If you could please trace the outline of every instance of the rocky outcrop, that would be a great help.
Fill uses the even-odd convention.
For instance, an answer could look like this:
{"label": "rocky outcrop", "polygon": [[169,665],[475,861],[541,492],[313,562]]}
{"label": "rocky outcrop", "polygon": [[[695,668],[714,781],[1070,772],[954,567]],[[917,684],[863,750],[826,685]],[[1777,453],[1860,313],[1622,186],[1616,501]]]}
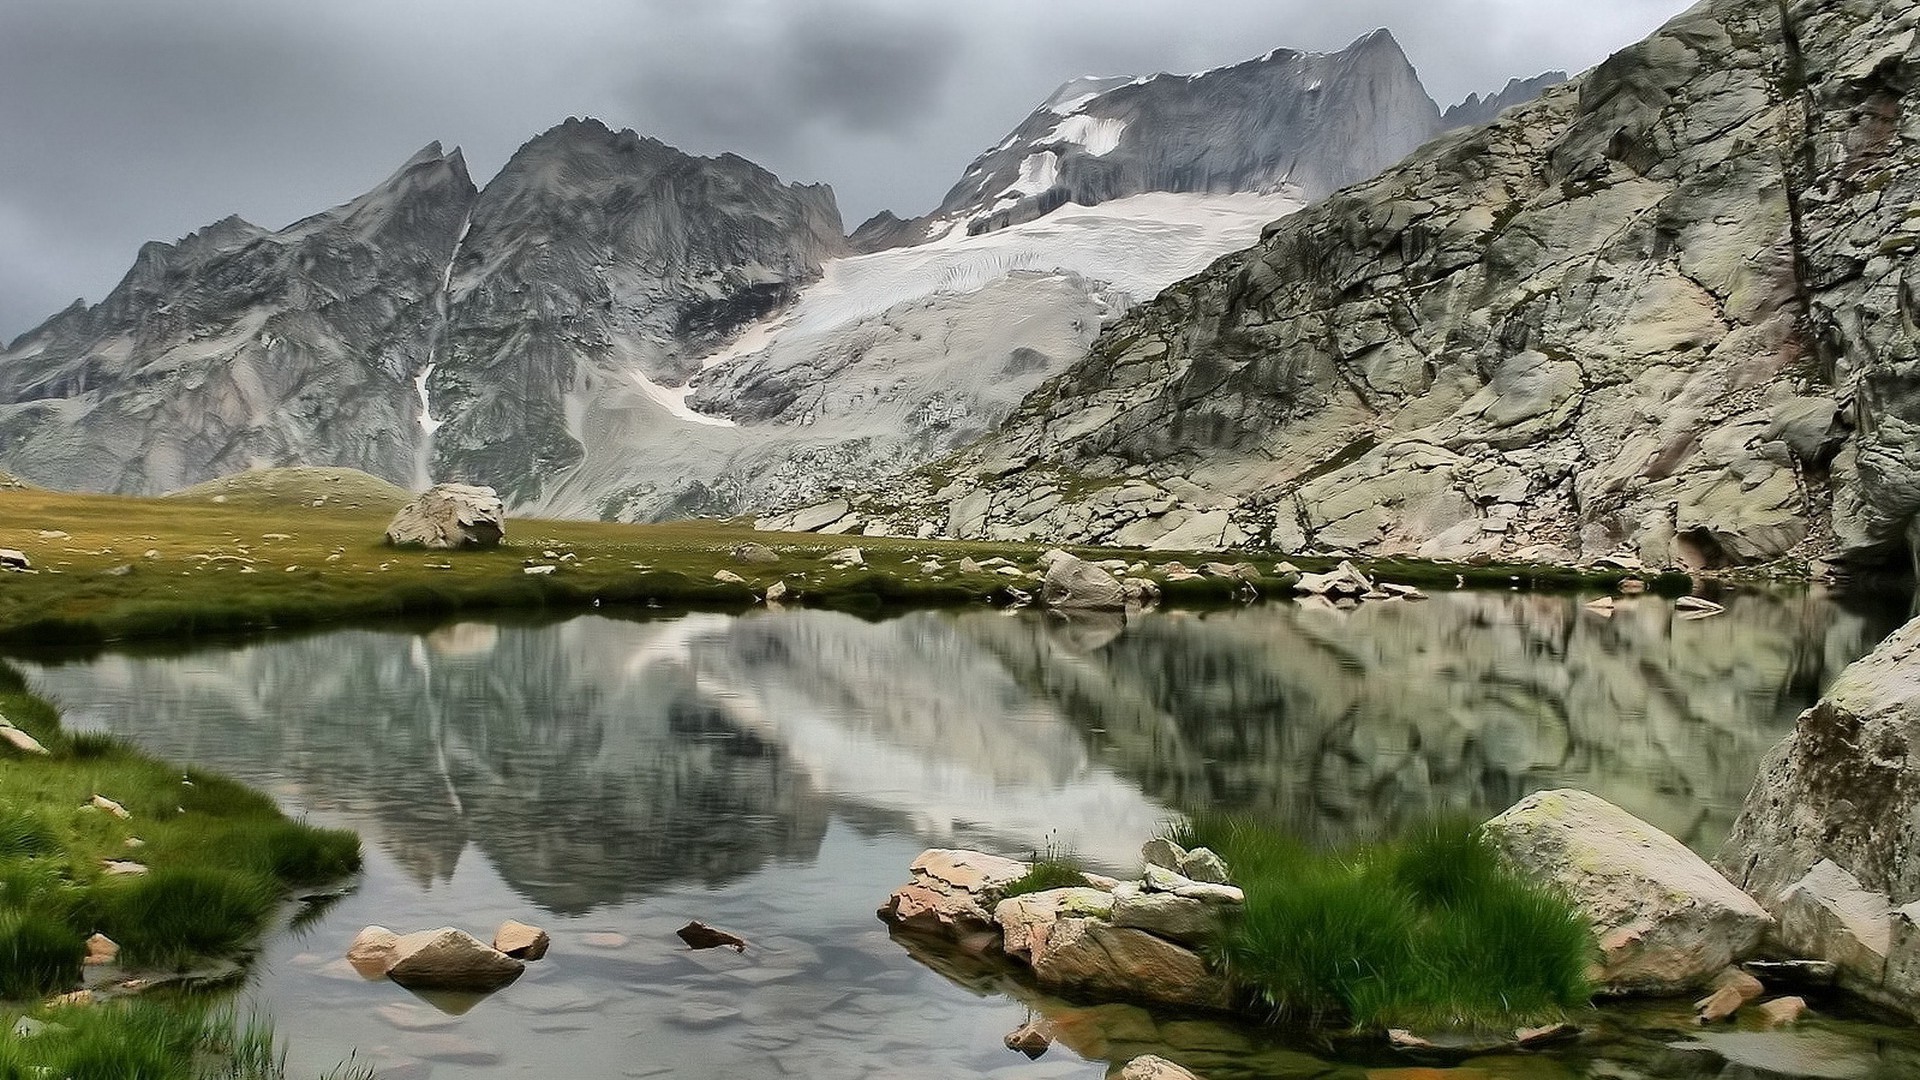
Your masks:
{"label": "rocky outcrop", "polygon": [[505,513],[502,501],[492,488],[458,484],[441,484],[429,489],[399,511],[388,526],[385,535],[386,543],[398,546],[419,546],[431,549],[482,548],[498,546],[505,534]]}
{"label": "rocky outcrop", "polygon": [[1532,795],[1486,824],[1484,832],[1509,865],[1528,877],[1547,882],[1567,895],[1592,925],[1602,954],[1595,981],[1608,993],[1670,994],[1701,987],[1735,962],[1754,953],[1773,921],[1764,909],[1678,841],[1592,794],[1574,790],[1555,790]]}
{"label": "rocky outcrop", "polygon": [[1480,128],[1437,138],[1394,169],[1272,226],[1260,245],[1168,290],[1104,333],[1088,357],[1032,397],[991,441],[939,466],[940,499],[931,483],[869,508],[893,532],[948,524],[947,507],[977,498],[962,535],[1122,543],[1182,542],[1450,557],[1592,560],[1619,554],[1655,567],[1708,567],[1829,553],[1864,560],[1899,552],[1920,500],[1913,450],[1920,424],[1920,347],[1904,292],[1920,242],[1904,213],[1919,195],[1913,2],[1708,0],[1586,75]]}
{"label": "rocky outcrop", "polygon": [[1784,951],[1835,963],[1843,985],[1914,1015],[1920,1015],[1920,869],[1911,856],[1920,840],[1920,619],[1898,630],[1870,655],[1846,669],[1819,702],[1800,717],[1792,734],[1769,756],[1721,854],[1720,866],[1771,910],[1780,922],[1776,942]]}
{"label": "rocky outcrop", "polygon": [[977,852],[934,849],[922,853],[911,866],[912,882],[893,893],[878,911],[881,918],[908,929],[956,936],[962,933],[987,929],[994,925],[994,910],[1007,885],[1027,874],[1030,864]]}
{"label": "rocky outcrop", "polygon": [[[1229,885],[1193,882],[1150,861],[1166,842],[1153,840],[1142,853],[1150,859],[1142,882],[1117,882],[1088,875],[1086,885],[1033,892],[998,900],[985,923],[979,917],[979,904],[1025,874],[1027,866],[975,852],[928,851],[913,864],[914,881],[894,893],[878,912],[883,919],[903,929],[935,933],[981,954],[994,949],[1019,964],[1040,986],[1105,997],[1156,1002],[1190,1008],[1227,1009],[1237,1001],[1230,980],[1209,966],[1201,952],[1229,922],[1245,896]],[[985,931],[987,944],[974,944]],[[1021,875],[1005,877],[1018,867]]]}

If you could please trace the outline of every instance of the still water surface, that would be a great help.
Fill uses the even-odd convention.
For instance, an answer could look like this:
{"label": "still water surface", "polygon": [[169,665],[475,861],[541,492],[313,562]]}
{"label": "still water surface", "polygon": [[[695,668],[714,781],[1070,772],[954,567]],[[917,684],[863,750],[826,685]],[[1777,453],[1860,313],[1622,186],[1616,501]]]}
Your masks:
{"label": "still water surface", "polygon": [[[1181,807],[1253,811],[1334,843],[1437,812],[1494,813],[1535,789],[1578,785],[1619,803],[1710,854],[1723,837],[1764,753],[1828,681],[1898,621],[1811,596],[1736,596],[1726,616],[1689,622],[1649,597],[1603,619],[1566,597],[1461,592],[1345,613],[1293,605],[1067,623],[1040,613],[917,613],[877,624],[821,611],[447,626],[430,631],[352,630],[160,656],[127,653],[28,665],[36,685],[65,706],[72,726],[118,733],[163,756],[227,773],[269,791],[292,812],[362,833],[368,863],[357,890],[269,945],[246,992],[291,1042],[296,1073],[314,1074],[352,1055],[394,1077],[1101,1077],[1111,1062],[1150,1051],[1185,1060],[1212,1077],[1392,1076],[1393,1057],[1126,1007],[1075,1008],[948,957],[910,952],[872,914],[925,846],[976,846],[1019,856],[1052,843],[1112,872],[1135,871],[1140,841]],[[1699,1048],[1670,1012],[1651,1011],[1628,1033],[1554,1056],[1481,1061],[1478,1076],[1552,1077],[1920,1075],[1903,1035],[1841,1024],[1805,1036],[1833,1040],[1798,1066],[1777,1046]],[[359,927],[461,925],[484,937],[506,917],[547,926],[556,947],[517,984],[455,1016],[388,983],[363,983],[339,958]],[[685,952],[672,932],[692,917],[741,933],[757,946],[746,954]],[[1000,1045],[1033,1009],[1061,1023],[1062,1043],[1033,1063]]]}

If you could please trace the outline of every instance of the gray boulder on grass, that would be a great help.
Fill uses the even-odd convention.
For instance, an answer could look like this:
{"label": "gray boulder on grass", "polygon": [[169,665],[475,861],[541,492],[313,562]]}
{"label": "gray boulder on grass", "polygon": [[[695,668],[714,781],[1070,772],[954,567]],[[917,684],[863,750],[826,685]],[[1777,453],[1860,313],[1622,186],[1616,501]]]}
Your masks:
{"label": "gray boulder on grass", "polygon": [[505,534],[504,506],[494,489],[461,484],[439,484],[423,493],[397,513],[386,530],[387,543],[398,546],[421,546],[432,549],[447,549],[498,546]]}

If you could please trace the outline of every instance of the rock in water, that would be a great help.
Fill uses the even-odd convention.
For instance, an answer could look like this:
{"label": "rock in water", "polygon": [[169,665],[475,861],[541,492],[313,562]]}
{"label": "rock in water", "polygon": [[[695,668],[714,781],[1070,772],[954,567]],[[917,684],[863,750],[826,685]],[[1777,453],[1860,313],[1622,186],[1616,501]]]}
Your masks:
{"label": "rock in water", "polygon": [[880,917],[903,928],[955,937],[994,927],[993,907],[999,903],[1006,886],[1029,873],[1030,864],[974,851],[930,848],[917,857],[911,867],[912,882],[895,891],[878,911]]}
{"label": "rock in water", "polygon": [[510,957],[525,961],[537,961],[543,959],[549,950],[551,942],[548,933],[542,929],[510,919],[501,925],[496,932],[493,944],[494,949]]}
{"label": "rock in water", "polygon": [[484,548],[498,545],[505,534],[504,505],[493,488],[456,484],[440,484],[431,488],[399,511],[386,530],[386,542],[399,546],[423,546],[431,549]]}
{"label": "rock in water", "polygon": [[368,926],[358,933],[349,947],[346,958],[351,966],[364,978],[373,979],[384,977],[391,968],[396,958],[395,949],[400,939],[398,934],[382,926]]}
{"label": "rock in water", "polygon": [[395,982],[412,989],[432,989],[490,993],[511,984],[525,970],[522,962],[488,946],[464,931],[448,927],[401,936],[392,943],[392,962],[385,973]]}
{"label": "rock in water", "polygon": [[1869,655],[1845,669],[1818,703],[1799,717],[1791,734],[1770,753],[1719,857],[1721,868],[1768,905],[1823,860],[1831,860],[1869,889],[1887,894],[1895,904],[1920,899],[1920,862],[1908,854],[1920,848],[1920,696],[1920,618],[1897,630]]}
{"label": "rock in water", "polygon": [[1920,843],[1920,619],[1897,630],[1868,656],[1847,668],[1815,706],[1798,717],[1793,733],[1770,753],[1719,858],[1723,871],[1742,884],[1779,918],[1782,944],[1805,956],[1835,964],[1840,984],[1914,1016],[1920,1016],[1920,865],[1910,855]]}
{"label": "rock in water", "polygon": [[1232,997],[1228,984],[1197,953],[1141,930],[1116,926],[1096,918],[1065,917],[1047,927],[1044,949],[1038,949],[1031,968],[1042,985],[1102,995],[1212,1009],[1226,1008]]}
{"label": "rock in water", "polygon": [[1047,1052],[1053,1041],[1051,1026],[1046,1020],[1029,1020],[1003,1038],[1008,1049],[1022,1053],[1031,1060],[1036,1060]]}
{"label": "rock in water", "polygon": [[1608,992],[1667,994],[1695,989],[1755,950],[1774,921],[1765,910],[1677,840],[1592,794],[1560,789],[1531,795],[1485,825],[1485,834],[1511,866],[1523,874],[1563,890],[1593,926],[1603,956],[1597,980]]}
{"label": "rock in water", "polygon": [[737,952],[744,953],[749,945],[743,938],[731,933],[711,927],[698,921],[693,921],[677,931],[677,935],[693,950],[703,950],[722,947],[731,948]]}

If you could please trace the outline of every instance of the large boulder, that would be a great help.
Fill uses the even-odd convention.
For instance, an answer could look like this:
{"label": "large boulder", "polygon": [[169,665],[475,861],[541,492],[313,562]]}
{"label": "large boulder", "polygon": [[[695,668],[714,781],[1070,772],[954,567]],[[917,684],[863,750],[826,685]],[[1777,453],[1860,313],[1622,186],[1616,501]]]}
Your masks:
{"label": "large boulder", "polygon": [[932,849],[923,852],[910,867],[912,881],[894,892],[877,912],[882,919],[904,928],[956,937],[994,927],[994,907],[998,904],[1007,885],[1026,875],[1031,867],[1026,863],[975,851]]}
{"label": "large boulder", "polygon": [[1514,869],[1563,891],[1591,923],[1601,949],[1596,981],[1606,992],[1672,994],[1704,986],[1728,966],[1756,951],[1773,920],[1764,909],[1680,842],[1597,796],[1574,789],[1533,794],[1488,823],[1484,833]]}
{"label": "large boulder", "polygon": [[463,930],[446,927],[402,936],[392,943],[392,962],[386,973],[393,981],[411,989],[451,990],[478,993],[490,993],[511,984],[523,971],[524,963],[488,946]]}
{"label": "large boulder", "polygon": [[1770,753],[1721,853],[1719,865],[1780,919],[1778,944],[1784,951],[1836,964],[1842,985],[1917,1017],[1920,1012],[1920,860],[1911,855],[1920,845],[1920,619],[1900,628],[1868,656],[1847,668],[1815,706],[1801,715],[1792,734]]}
{"label": "large boulder", "polygon": [[458,484],[439,484],[421,494],[397,513],[385,531],[388,544],[443,549],[497,546],[505,535],[504,504],[493,488]]}
{"label": "large boulder", "polygon": [[1046,572],[1042,587],[1042,599],[1048,606],[1057,608],[1103,610],[1123,610],[1128,604],[1128,590],[1119,580],[1105,570],[1063,551],[1051,550],[1043,556]]}
{"label": "large boulder", "polygon": [[1920,848],[1920,618],[1891,634],[1874,652],[1845,669],[1817,704],[1800,716],[1791,735],[1770,753],[1718,859],[1723,870],[1763,903],[1772,906],[1786,889],[1803,879],[1822,860],[1831,860],[1869,889],[1887,894],[1895,905],[1920,900],[1920,861],[1911,854]]}

